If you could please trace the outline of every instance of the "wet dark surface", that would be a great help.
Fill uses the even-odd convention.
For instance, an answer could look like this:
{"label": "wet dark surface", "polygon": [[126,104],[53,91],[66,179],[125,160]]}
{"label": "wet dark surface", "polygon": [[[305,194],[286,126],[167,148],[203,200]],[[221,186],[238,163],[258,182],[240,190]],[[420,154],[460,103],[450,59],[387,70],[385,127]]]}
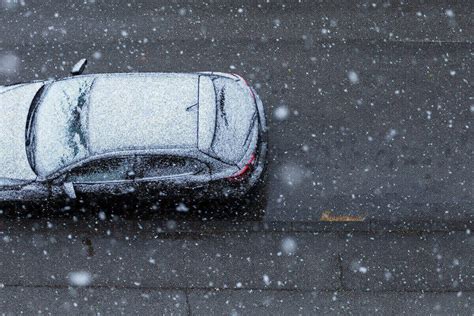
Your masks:
{"label": "wet dark surface", "polygon": [[[254,85],[265,103],[270,129],[267,220],[316,221],[325,210],[361,212],[377,219],[395,218],[401,221],[413,219],[472,219],[472,106],[471,93],[472,25],[466,23],[469,16],[465,10],[456,10],[455,17],[432,12],[458,9],[451,6],[404,5],[394,4],[372,10],[368,3],[347,14],[338,13],[329,5],[297,5],[282,9],[276,5],[247,8],[250,12],[241,14],[229,7],[211,10],[202,5],[157,6],[158,13],[152,10],[153,5],[133,3],[130,7],[99,2],[93,5],[81,5],[69,10],[59,10],[58,4],[19,7],[4,12],[2,17],[10,29],[2,37],[2,55],[14,55],[17,60],[15,71],[0,73],[0,79],[5,82],[67,76],[70,67],[81,57],[89,58],[88,72],[165,71],[190,71],[209,70],[241,73]],[[344,32],[369,29],[365,22],[349,27],[359,15],[365,13],[376,19],[404,16],[418,30],[425,29],[424,36],[414,31],[402,37],[403,27],[385,21],[391,26],[358,38],[347,37]],[[439,23],[451,25],[445,32],[439,28]],[[320,26],[322,20],[328,20],[319,27],[307,27],[309,22]],[[417,12],[427,14],[428,18],[417,17]],[[295,26],[287,19],[292,16]],[[429,23],[437,17],[438,23]],[[164,21],[168,27],[162,31]],[[261,34],[255,30],[262,26]],[[243,23],[236,28],[237,20]]]}
{"label": "wet dark surface", "polygon": [[[421,311],[437,314],[472,314],[472,278],[473,178],[472,102],[473,16],[472,3],[447,1],[404,3],[385,1],[333,4],[327,1],[294,3],[256,1],[252,6],[227,1],[211,4],[101,1],[85,4],[66,1],[17,4],[0,0],[0,83],[64,77],[79,58],[89,58],[87,73],[146,71],[196,71],[209,70],[239,73],[249,80],[263,100],[270,126],[270,150],[265,194],[246,210],[239,203],[230,208],[206,201],[196,204],[186,201],[188,212],[176,212],[177,201],[126,208],[136,202],[113,200],[96,207],[55,205],[46,209],[28,205],[5,208],[1,217],[0,310],[13,311],[113,312],[122,311],[204,314],[266,312],[293,314],[323,312],[358,314],[378,309],[390,313]],[[88,271],[90,280],[89,288],[71,288],[70,272]],[[260,202],[266,206],[262,222],[253,217]],[[24,302],[20,307],[10,302]]]}

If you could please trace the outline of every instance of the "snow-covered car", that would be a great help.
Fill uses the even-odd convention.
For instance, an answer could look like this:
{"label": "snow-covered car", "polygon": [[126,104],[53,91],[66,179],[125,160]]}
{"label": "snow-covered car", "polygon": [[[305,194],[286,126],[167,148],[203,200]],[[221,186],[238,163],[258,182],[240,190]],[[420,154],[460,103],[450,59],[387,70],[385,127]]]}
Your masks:
{"label": "snow-covered car", "polygon": [[0,201],[25,201],[63,198],[84,199],[131,193],[141,198],[153,198],[165,196],[188,195],[201,198],[239,197],[248,193],[259,182],[264,166],[267,144],[265,140],[266,126],[263,105],[255,91],[238,75],[221,73],[203,72],[199,73],[136,73],[79,75],[57,80],[51,80],[0,86]]}

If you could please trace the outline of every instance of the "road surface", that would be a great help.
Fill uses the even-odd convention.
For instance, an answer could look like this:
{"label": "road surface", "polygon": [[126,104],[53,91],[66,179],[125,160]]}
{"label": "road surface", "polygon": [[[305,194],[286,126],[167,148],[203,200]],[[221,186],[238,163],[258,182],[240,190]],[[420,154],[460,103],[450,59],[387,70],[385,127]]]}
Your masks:
{"label": "road surface", "polygon": [[[0,83],[64,77],[79,58],[89,58],[87,73],[146,71],[195,71],[208,70],[238,73],[249,79],[265,102],[270,127],[270,151],[263,220],[259,222],[223,217],[219,219],[164,210],[158,214],[121,216],[112,209],[39,212],[26,207],[20,217],[6,215],[0,218],[1,252],[0,267],[0,311],[13,312],[158,312],[181,314],[234,313],[363,313],[381,311],[386,313],[417,312],[440,314],[473,314],[473,203],[472,120],[474,109],[472,82],[473,38],[473,5],[468,1],[400,2],[390,1],[343,1],[337,5],[330,1],[256,1],[250,5],[228,0],[208,3],[151,1],[46,1],[40,2],[1,0],[0,5]],[[78,275],[88,286],[79,288],[71,279]]]}

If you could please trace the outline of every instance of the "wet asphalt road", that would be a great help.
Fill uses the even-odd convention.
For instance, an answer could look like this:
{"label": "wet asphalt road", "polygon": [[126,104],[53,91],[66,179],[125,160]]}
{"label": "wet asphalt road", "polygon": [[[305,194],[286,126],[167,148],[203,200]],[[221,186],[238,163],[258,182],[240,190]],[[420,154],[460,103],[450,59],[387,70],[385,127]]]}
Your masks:
{"label": "wet asphalt road", "polygon": [[[473,108],[472,77],[473,41],[473,5],[469,1],[401,4],[385,1],[333,4],[328,1],[295,3],[257,1],[252,5],[239,5],[231,1],[208,4],[149,2],[96,1],[85,5],[67,1],[33,3],[3,0],[0,18],[0,83],[65,76],[74,62],[83,57],[90,59],[87,72],[184,71],[212,70],[238,73],[249,79],[265,103],[270,126],[270,149],[264,222],[233,223],[225,217],[215,220],[189,214],[123,218],[106,209],[106,220],[94,210],[59,216],[52,211],[30,219],[28,207],[20,218],[2,217],[0,231],[4,238],[0,268],[0,311],[40,310],[86,312],[95,307],[105,311],[161,311],[169,313],[278,313],[351,312],[358,314],[379,308],[389,313],[421,311],[428,313],[472,313],[473,268],[472,255],[473,200],[472,125]],[[92,281],[89,288],[69,288],[71,271],[91,272]],[[335,223],[320,220],[340,220],[346,218],[357,222]],[[286,253],[288,241],[295,249]]]}

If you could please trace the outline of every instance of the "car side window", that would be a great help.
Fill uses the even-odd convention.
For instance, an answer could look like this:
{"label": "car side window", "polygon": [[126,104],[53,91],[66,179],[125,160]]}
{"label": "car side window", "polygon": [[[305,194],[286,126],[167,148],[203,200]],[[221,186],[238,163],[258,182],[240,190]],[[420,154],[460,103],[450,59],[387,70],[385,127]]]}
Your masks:
{"label": "car side window", "polygon": [[198,160],[190,158],[171,156],[137,156],[136,168],[137,174],[137,178],[145,179],[150,178],[168,177],[179,176],[194,175],[202,172],[206,170],[206,165]]}
{"label": "car side window", "polygon": [[110,159],[104,159],[96,160],[72,170],[67,177],[67,182],[80,183],[96,183],[114,181],[133,179],[133,160],[128,158],[112,158]]}

